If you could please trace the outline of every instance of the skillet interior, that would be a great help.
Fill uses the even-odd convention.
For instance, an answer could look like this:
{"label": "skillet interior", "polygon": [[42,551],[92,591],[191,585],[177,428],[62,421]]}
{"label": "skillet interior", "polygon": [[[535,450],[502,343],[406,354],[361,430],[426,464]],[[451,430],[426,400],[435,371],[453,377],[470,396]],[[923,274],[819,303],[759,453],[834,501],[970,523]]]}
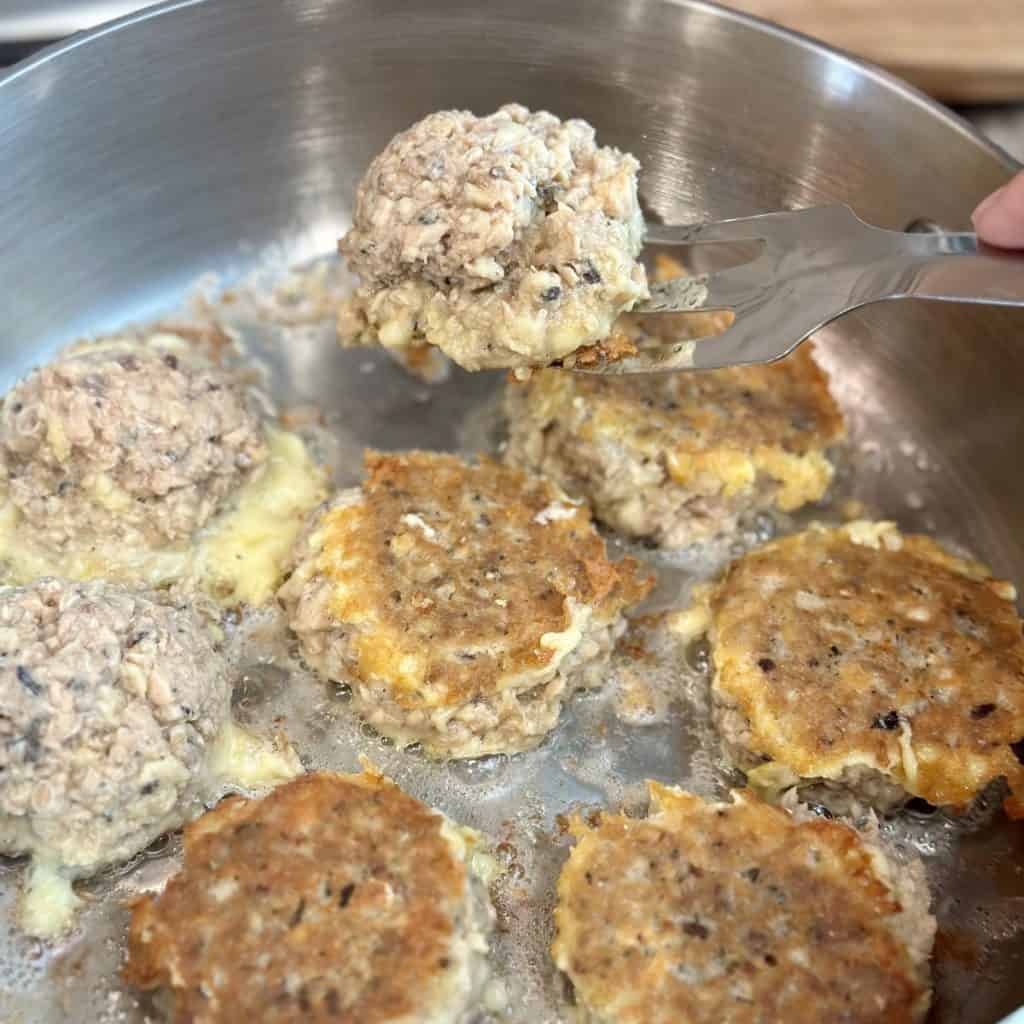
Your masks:
{"label": "skillet interior", "polygon": [[[186,0],[168,4],[45,52],[0,79],[0,146],[4,203],[0,204],[0,371],[5,386],[63,342],[173,309],[202,274],[215,270],[227,281],[270,263],[282,266],[328,253],[347,223],[349,199],[364,165],[394,132],[430,110],[460,105],[483,113],[511,99],[593,121],[602,140],[633,151],[642,160],[644,198],[653,212],[672,222],[731,216],[834,200],[850,202],[866,220],[897,229],[922,216],[962,230],[975,201],[1007,178],[1013,163],[951,116],[896,81],[806,41],[696,0],[576,0],[555,5],[539,0],[436,0],[411,6],[398,0]],[[971,549],[1020,585],[1024,582],[1024,481],[1019,471],[1024,432],[1019,396],[1024,373],[1021,317],[1013,312],[894,302],[847,318],[824,333],[821,348],[852,430],[853,464],[846,489],[909,528],[926,527]],[[279,399],[317,401],[330,410],[344,453],[363,445],[458,447],[474,435],[464,420],[492,394],[498,378],[458,374],[431,393],[366,353],[343,353],[312,333],[287,341],[259,332],[251,340],[271,365]],[[1024,901],[1021,830],[1001,827],[963,839],[957,865],[941,841],[940,916],[952,927],[940,951],[937,1020],[989,1022],[1024,1001],[1024,939],[1014,925]],[[483,827],[526,801],[544,822],[574,799],[594,799],[595,790],[546,770],[543,757],[530,767],[498,767],[486,781],[490,809],[476,813]],[[649,761],[628,741],[607,765],[631,780],[649,772],[670,779],[686,744],[667,740]],[[72,1021],[97,981],[97,964],[87,957],[76,975],[71,954],[46,998],[55,1011],[64,998]],[[16,941],[0,951],[2,984],[32,987],[27,946]],[[476,781],[422,782],[454,812]],[[119,927],[116,917],[97,922],[96,937]]]}

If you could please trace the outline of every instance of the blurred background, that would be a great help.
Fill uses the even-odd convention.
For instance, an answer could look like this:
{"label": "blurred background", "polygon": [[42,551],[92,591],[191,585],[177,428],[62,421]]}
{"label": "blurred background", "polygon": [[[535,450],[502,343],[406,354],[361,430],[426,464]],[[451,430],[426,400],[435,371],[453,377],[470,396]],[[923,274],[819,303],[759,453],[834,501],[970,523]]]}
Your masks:
{"label": "blurred background", "polygon": [[[1024,0],[732,0],[727,4],[798,30],[888,68],[954,108],[1020,160],[1024,161]],[[14,63],[41,47],[99,23],[153,6],[152,0],[0,0],[0,67]]]}

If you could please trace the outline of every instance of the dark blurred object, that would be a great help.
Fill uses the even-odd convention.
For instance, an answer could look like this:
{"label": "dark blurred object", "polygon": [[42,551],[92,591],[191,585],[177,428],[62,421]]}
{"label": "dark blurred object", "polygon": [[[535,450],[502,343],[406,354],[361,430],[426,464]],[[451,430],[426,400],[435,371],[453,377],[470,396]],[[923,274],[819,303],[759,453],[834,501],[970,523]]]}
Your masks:
{"label": "dark blurred object", "polygon": [[0,66],[16,63],[43,46],[75,33],[154,5],[157,0],[0,0]]}
{"label": "dark blurred object", "polygon": [[725,4],[816,37],[836,47],[883,66],[945,102],[961,104],[1024,101],[1024,0],[813,0],[724,0]]}
{"label": "dark blurred object", "polygon": [[36,50],[51,41],[46,40],[42,42],[0,42],[0,68],[13,64],[27,57]]}

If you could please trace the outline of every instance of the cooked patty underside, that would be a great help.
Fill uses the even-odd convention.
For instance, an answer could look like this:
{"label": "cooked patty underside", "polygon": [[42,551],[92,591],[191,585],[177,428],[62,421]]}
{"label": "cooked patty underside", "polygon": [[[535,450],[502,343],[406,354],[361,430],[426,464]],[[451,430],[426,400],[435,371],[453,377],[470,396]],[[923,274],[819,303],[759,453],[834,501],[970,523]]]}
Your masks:
{"label": "cooked patty underside", "polygon": [[479,693],[466,703],[454,703],[434,708],[407,708],[394,699],[393,692],[386,684],[354,679],[346,668],[347,644],[318,643],[308,634],[304,639],[305,654],[325,676],[351,685],[352,707],[376,730],[403,748],[420,742],[428,753],[443,757],[469,758],[498,753],[513,753],[535,748],[556,725],[564,702],[577,690],[601,685],[615,642],[625,628],[625,621],[618,617],[611,624],[589,620],[577,645],[548,673],[538,676],[537,671],[511,678],[488,693]]}
{"label": "cooked patty underside", "polygon": [[512,463],[547,475],[571,495],[586,495],[598,520],[630,536],[648,538],[666,547],[678,547],[718,536],[735,530],[742,519],[773,508],[780,482],[765,474],[759,474],[753,487],[730,496],[673,482],[662,459],[643,458],[620,444],[587,441],[556,423],[541,424],[525,415],[511,418],[507,457]]}
{"label": "cooked patty underside", "polygon": [[[846,767],[837,778],[803,777],[794,787],[801,801],[823,805],[834,814],[858,816],[867,806],[882,814],[894,813],[914,796],[882,771],[867,765],[852,765]],[[729,703],[713,690],[712,695],[713,718],[727,756],[740,769],[747,772],[767,764],[771,759],[754,749],[749,720],[737,706]]]}

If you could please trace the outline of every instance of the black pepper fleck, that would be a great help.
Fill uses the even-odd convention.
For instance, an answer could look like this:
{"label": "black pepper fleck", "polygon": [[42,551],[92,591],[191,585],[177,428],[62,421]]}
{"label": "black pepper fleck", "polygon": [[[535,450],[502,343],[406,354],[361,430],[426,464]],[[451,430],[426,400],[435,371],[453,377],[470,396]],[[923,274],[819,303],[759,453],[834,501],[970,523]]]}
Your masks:
{"label": "black pepper fleck", "polygon": [[292,928],[296,927],[302,920],[306,906],[306,902],[304,898],[301,898],[289,923],[289,927]]}
{"label": "black pepper fleck", "polygon": [[890,731],[896,730],[899,726],[900,722],[900,718],[897,710],[892,710],[883,715],[877,716],[872,723],[872,728]]}
{"label": "black pepper fleck", "polygon": [[141,795],[145,796],[150,795],[157,790],[159,784],[155,779],[143,785],[140,790]]}
{"label": "black pepper fleck", "polygon": [[179,365],[178,358],[172,354],[168,354],[164,356],[163,360],[166,365],[173,370],[177,370]]}
{"label": "black pepper fleck", "polygon": [[996,705],[993,703],[985,703],[974,706],[970,713],[972,719],[976,720],[986,718],[996,710]]}
{"label": "black pepper fleck", "polygon": [[776,668],[776,664],[771,658],[762,658],[758,660],[758,666],[762,671],[767,673],[772,671]]}
{"label": "black pepper fleck", "polygon": [[541,293],[541,299],[546,302],[554,301],[560,298],[562,293],[561,287],[556,285],[550,287]]}
{"label": "black pepper fleck", "polygon": [[348,883],[341,889],[339,897],[339,907],[344,908],[348,905],[354,892],[356,887],[354,883]]}
{"label": "black pepper fleck", "polygon": [[558,207],[554,190],[551,186],[539,186],[537,190],[537,195],[545,214],[550,214],[555,212]]}
{"label": "black pepper fleck", "polygon": [[1024,737],[1010,744],[1011,749],[1020,764],[1024,765]]}
{"label": "black pepper fleck", "polygon": [[23,738],[24,746],[23,760],[27,763],[34,763],[39,760],[41,745],[41,733],[46,720],[41,717],[37,717],[32,720],[27,727]]}
{"label": "black pepper fleck", "polygon": [[28,692],[34,696],[39,696],[42,692],[42,687],[37,681],[29,669],[19,664],[16,671],[18,681]]}
{"label": "black pepper fleck", "polygon": [[698,938],[702,940],[706,940],[710,933],[708,928],[697,920],[692,921],[683,922],[682,929],[685,934]]}
{"label": "black pepper fleck", "polygon": [[588,265],[587,269],[581,275],[582,279],[585,283],[593,285],[601,283],[602,278],[598,270],[591,265]]}
{"label": "black pepper fleck", "polygon": [[832,812],[822,804],[816,803],[808,803],[806,806],[811,812],[818,816],[831,821],[834,817]]}

